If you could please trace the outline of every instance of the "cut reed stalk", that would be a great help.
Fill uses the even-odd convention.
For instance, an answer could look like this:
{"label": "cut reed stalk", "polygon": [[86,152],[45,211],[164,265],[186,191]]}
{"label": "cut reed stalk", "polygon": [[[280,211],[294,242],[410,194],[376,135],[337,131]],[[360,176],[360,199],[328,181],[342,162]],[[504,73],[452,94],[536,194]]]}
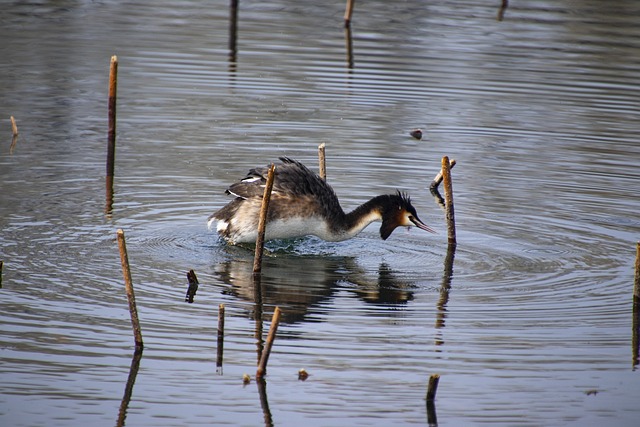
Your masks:
{"label": "cut reed stalk", "polygon": [[262,202],[258,227],[258,235],[256,240],[256,244],[254,257],[253,272],[255,274],[260,273],[261,269],[264,244],[266,225],[268,213],[268,209],[272,191],[275,173],[275,166],[273,163],[269,169]]}
{"label": "cut reed stalk", "polygon": [[10,116],[10,119],[12,127],[12,134],[14,137],[18,135],[18,130],[15,118],[13,117],[15,116]]}
{"label": "cut reed stalk", "polygon": [[325,143],[321,143],[318,148],[319,164],[319,176],[324,180],[326,180],[326,166],[325,151],[326,145]]}
{"label": "cut reed stalk", "polygon": [[279,307],[276,307],[273,315],[272,320],[269,331],[266,341],[264,350],[261,355],[257,370],[256,376],[258,379],[263,378],[266,374],[266,370],[268,361],[276,334],[280,320],[281,315],[281,311]]}
{"label": "cut reed stalk", "polygon": [[[442,168],[437,175],[434,178],[431,184],[430,185],[430,189],[432,190],[437,188],[443,180],[443,175]],[[449,169],[453,169],[456,163],[456,159],[451,159],[449,163]]]}
{"label": "cut reed stalk", "polygon": [[126,293],[128,301],[136,348],[141,349],[143,348],[143,343],[140,325],[137,310],[133,285],[130,270],[125,238],[124,231],[121,229],[117,229],[117,239],[119,248]]}
{"label": "cut reed stalk", "polygon": [[635,305],[640,305],[640,240],[636,245],[635,271],[634,281],[633,296],[633,300]]}
{"label": "cut reed stalk", "polygon": [[436,374],[434,374],[430,376],[428,383],[426,398],[427,402],[433,402],[435,399],[436,394],[439,381],[440,377],[440,375]]}
{"label": "cut reed stalk", "polygon": [[449,245],[456,245],[455,215],[454,214],[453,192],[451,175],[450,170],[450,162],[448,157],[444,156],[442,159],[442,164],[443,182],[445,193],[445,204],[447,225],[448,237],[448,241]]}
{"label": "cut reed stalk", "polygon": [[351,22],[352,16],[355,0],[347,0],[347,1],[344,18],[345,23],[345,27],[349,27]]}
{"label": "cut reed stalk", "polygon": [[223,363],[223,358],[224,336],[225,308],[224,304],[219,304],[218,322],[217,341],[217,357],[216,364],[217,368],[221,368]]}
{"label": "cut reed stalk", "polygon": [[116,128],[116,109],[117,87],[117,78],[118,60],[116,55],[111,56],[109,81],[108,104],[108,147],[106,169],[106,176],[114,176],[115,150]]}

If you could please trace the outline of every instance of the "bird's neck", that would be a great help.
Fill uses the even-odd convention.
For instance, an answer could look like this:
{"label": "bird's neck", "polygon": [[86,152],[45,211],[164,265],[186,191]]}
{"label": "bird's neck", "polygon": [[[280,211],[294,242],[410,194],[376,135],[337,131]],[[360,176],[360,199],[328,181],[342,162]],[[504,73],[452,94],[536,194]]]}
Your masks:
{"label": "bird's neck", "polygon": [[368,201],[345,215],[345,221],[344,219],[345,228],[344,232],[351,238],[361,232],[368,225],[373,222],[382,220],[382,213],[384,205],[385,196],[377,196]]}

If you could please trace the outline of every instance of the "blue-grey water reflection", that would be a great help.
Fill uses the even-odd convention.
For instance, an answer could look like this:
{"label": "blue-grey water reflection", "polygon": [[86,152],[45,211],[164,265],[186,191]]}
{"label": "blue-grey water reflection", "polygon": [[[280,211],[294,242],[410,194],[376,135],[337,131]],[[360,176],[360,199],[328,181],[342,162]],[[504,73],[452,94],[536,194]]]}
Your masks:
{"label": "blue-grey water reflection", "polygon": [[[510,2],[501,22],[496,19],[501,1],[357,2],[350,33],[343,28],[344,2],[240,2],[235,40],[231,40],[228,1],[163,4],[143,0],[132,2],[37,1],[6,4],[1,11],[0,119],[4,130],[0,143],[0,258],[4,263],[0,293],[0,424],[13,426],[110,424],[145,425],[427,425],[426,383],[431,373],[442,375],[436,403],[438,425],[450,425],[636,425],[638,386],[631,309],[635,244],[639,237],[640,146],[636,140],[640,115],[640,2],[628,0],[611,4],[595,0]],[[225,245],[206,229],[206,217],[228,201],[223,189],[252,168],[287,154],[316,168],[318,144],[327,143],[328,178],[347,210],[380,193],[408,190],[420,215],[438,234],[399,230],[383,242],[373,224],[354,240],[332,244],[312,238],[271,243],[258,290],[251,276],[252,252]],[[116,173],[112,210],[105,216],[106,101],[109,59],[119,55]],[[116,228],[125,229],[145,346],[134,383],[130,382],[133,342],[115,235]],[[455,258],[448,257],[444,214],[427,189],[444,155],[458,160],[453,172],[458,238]],[[242,384],[242,373],[254,374],[258,350],[276,305],[284,312],[269,364],[266,389]],[[220,303],[226,306],[224,367],[216,369],[217,311]],[[193,304],[184,303],[188,270],[195,269],[201,283]],[[10,115],[15,116],[20,134],[11,152]],[[422,141],[408,136],[413,128],[423,128]],[[311,373],[306,382],[296,379],[300,367]]]}

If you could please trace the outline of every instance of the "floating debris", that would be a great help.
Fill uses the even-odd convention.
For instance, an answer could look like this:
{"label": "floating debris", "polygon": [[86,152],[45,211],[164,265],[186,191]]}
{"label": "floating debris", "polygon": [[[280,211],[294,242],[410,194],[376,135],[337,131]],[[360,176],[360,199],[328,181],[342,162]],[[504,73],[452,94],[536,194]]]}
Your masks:
{"label": "floating debris", "polygon": [[420,140],[422,139],[423,133],[421,129],[415,129],[411,131],[410,134],[413,138]]}
{"label": "floating debris", "polygon": [[307,371],[303,368],[301,368],[298,372],[298,379],[302,381],[305,381],[308,377],[309,375]]}

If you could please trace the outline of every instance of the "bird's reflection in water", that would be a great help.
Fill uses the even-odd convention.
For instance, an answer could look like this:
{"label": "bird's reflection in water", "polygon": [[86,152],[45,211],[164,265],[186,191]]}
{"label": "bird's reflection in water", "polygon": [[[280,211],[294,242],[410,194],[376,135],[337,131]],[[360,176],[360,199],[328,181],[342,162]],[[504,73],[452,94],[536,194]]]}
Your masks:
{"label": "bird's reflection in water", "polygon": [[[275,255],[263,257],[263,263],[258,295],[252,271],[252,261],[248,256],[224,262],[216,266],[216,273],[221,281],[231,285],[227,292],[241,299],[259,304],[265,308],[261,318],[269,321],[273,310],[266,308],[278,306],[282,309],[282,322],[289,323],[317,321],[322,313],[327,311],[322,309],[323,303],[329,300],[336,292],[346,289],[367,303],[386,305],[405,304],[413,299],[412,284],[396,280],[394,272],[384,263],[380,265],[377,274],[368,273],[359,267],[354,257],[319,255],[293,255],[289,254]],[[249,316],[256,317],[253,311]]]}
{"label": "bird's reflection in water", "polygon": [[365,275],[352,276],[350,280],[354,280],[357,285],[355,292],[363,301],[370,303],[387,306],[392,305],[401,305],[413,300],[413,291],[411,290],[415,285],[411,282],[399,280],[391,268],[385,263],[381,263],[379,267],[377,280],[371,280]]}

